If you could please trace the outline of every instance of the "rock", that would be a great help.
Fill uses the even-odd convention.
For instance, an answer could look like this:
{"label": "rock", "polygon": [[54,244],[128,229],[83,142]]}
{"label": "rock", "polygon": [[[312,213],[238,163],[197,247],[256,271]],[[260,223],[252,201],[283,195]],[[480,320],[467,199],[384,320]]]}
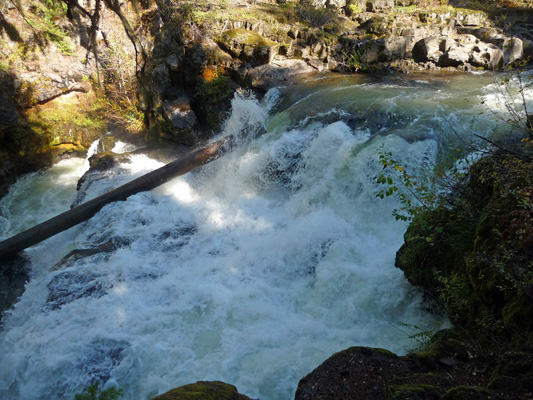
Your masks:
{"label": "rock", "polygon": [[24,253],[20,253],[13,257],[0,260],[0,331],[2,326],[1,319],[5,312],[11,308],[19,297],[23,294],[25,285],[30,278],[31,262],[30,258]]}
{"label": "rock", "polygon": [[199,381],[195,383],[179,387],[154,398],[151,400],[251,400],[246,396],[238,393],[236,387],[219,381]]}
{"label": "rock", "polygon": [[291,59],[276,59],[272,63],[254,68],[245,72],[244,78],[250,81],[251,85],[257,88],[267,89],[278,86],[296,83],[304,79],[317,74],[316,70],[304,61]]}
{"label": "rock", "polygon": [[469,60],[471,64],[484,67],[495,70],[503,67],[504,61],[504,54],[502,50],[498,47],[492,44],[480,43],[477,45],[472,47]]}
{"label": "rock", "polygon": [[191,108],[190,101],[187,97],[183,96],[173,100],[165,100],[163,104],[166,113],[169,119],[173,126],[179,129],[190,129],[194,127],[197,123],[197,119],[195,113]]}
{"label": "rock", "polygon": [[445,40],[439,37],[428,37],[422,39],[415,44],[412,50],[412,56],[415,62],[420,63],[430,61],[437,63],[442,55],[445,48]]}
{"label": "rock", "polygon": [[348,1],[346,0],[327,0],[325,5],[328,7],[331,7],[339,9],[344,7],[347,5]]}
{"label": "rock", "polygon": [[218,41],[218,45],[232,56],[246,62],[249,62],[253,65],[261,65],[270,63],[278,51],[280,44],[265,38],[256,32],[240,28],[224,31]]}
{"label": "rock", "polygon": [[522,59],[524,56],[524,43],[521,39],[517,38],[504,38],[491,42],[495,44],[500,48],[503,49],[503,60],[504,64],[509,64],[515,61]]}
{"label": "rock", "polygon": [[379,39],[372,41],[365,45],[363,44],[361,47],[362,56],[361,57],[363,62],[369,64],[381,62],[387,62],[404,57],[406,53],[406,40],[402,37],[393,36],[383,39]]}
{"label": "rock", "polygon": [[493,69],[500,69],[503,65],[504,56],[503,52],[500,48],[493,44],[483,42],[471,34],[456,35],[451,38],[445,37],[431,37],[422,39],[413,46],[412,56],[415,62],[425,62],[430,61],[441,67],[452,67],[456,68],[465,65],[469,63],[475,66]]}
{"label": "rock", "polygon": [[[521,144],[509,151],[498,151],[474,164],[470,169],[468,184],[462,197],[456,201],[466,200],[462,205],[451,208],[439,207],[431,212],[421,213],[410,225],[405,235],[405,243],[397,253],[396,265],[403,270],[407,279],[443,301],[453,323],[468,333],[476,334],[476,342],[499,348],[533,347],[533,311],[531,285],[523,280],[532,256],[529,249],[533,247],[533,213],[522,209],[518,201],[508,193],[529,193],[533,185],[531,170],[533,166],[530,156],[533,152],[531,144]],[[476,210],[472,215],[466,210]]]}
{"label": "rock", "polygon": [[456,20],[463,26],[481,26],[490,25],[488,16],[485,12],[481,11],[477,12],[467,11],[458,11],[455,16]]}
{"label": "rock", "polygon": [[4,102],[0,100],[0,130],[8,128],[12,128],[17,126],[19,122],[19,115],[15,107],[11,104]]}
{"label": "rock", "polygon": [[324,71],[327,67],[320,59],[316,58],[313,58],[307,61],[307,63],[312,67],[320,72]]}
{"label": "rock", "polygon": [[437,65],[440,67],[452,67],[456,68],[467,63],[470,59],[470,48],[459,44],[458,45],[450,46],[442,55],[437,61]]}
{"label": "rock", "polygon": [[369,12],[376,12],[376,11],[392,9],[395,5],[394,0],[370,0],[366,2],[366,11]]}
{"label": "rock", "polygon": [[119,163],[130,163],[131,161],[128,155],[124,154],[119,154],[109,151],[104,152],[96,154],[90,157],[89,160],[90,168],[94,170],[102,171],[107,170],[112,168]]}
{"label": "rock", "polygon": [[395,374],[406,373],[407,369],[405,362],[392,353],[385,350],[363,347],[351,347],[332,356],[299,382],[295,396],[295,400],[341,400],[364,399],[386,399],[386,386],[392,379]]}
{"label": "rock", "polygon": [[183,53],[174,53],[172,54],[166,58],[166,63],[171,72],[175,72],[179,71],[183,56]]}
{"label": "rock", "polygon": [[166,89],[171,86],[171,82],[168,68],[166,64],[161,64],[152,70],[150,74],[151,79],[153,88],[158,94],[162,96]]}

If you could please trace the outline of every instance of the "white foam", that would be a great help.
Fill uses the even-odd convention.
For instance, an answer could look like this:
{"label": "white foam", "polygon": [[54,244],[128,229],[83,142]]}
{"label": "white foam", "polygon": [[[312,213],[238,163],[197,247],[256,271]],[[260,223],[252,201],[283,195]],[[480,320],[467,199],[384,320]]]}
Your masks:
{"label": "white foam", "polygon": [[[434,160],[441,146],[429,129],[419,140],[406,140],[404,132],[373,137],[365,127],[351,128],[344,122],[300,124],[290,109],[273,124],[273,130],[253,141],[244,139],[241,146],[223,158],[149,192],[132,196],[126,201],[105,206],[94,218],[32,249],[34,275],[0,335],[0,398],[68,399],[96,379],[123,387],[126,399],[143,400],[179,385],[204,380],[222,380],[235,385],[248,396],[268,400],[292,398],[299,380],[335,352],[354,345],[378,346],[403,354],[418,344],[415,340],[397,329],[402,323],[432,330],[441,318],[424,311],[420,294],[407,283],[401,271],[394,267],[395,253],[402,243],[406,224],[395,222],[390,212],[399,205],[396,199],[377,200],[375,177],[382,169],[377,156],[381,146],[412,171],[427,167],[426,159]],[[268,125],[269,103],[237,96],[224,133],[254,137]],[[137,155],[130,164],[121,164],[102,181],[89,186],[89,197],[159,165]],[[64,261],[59,268],[51,267],[73,249],[89,248],[114,242],[115,250]],[[419,113],[432,116],[434,108]],[[303,100],[298,107],[310,107]]]}

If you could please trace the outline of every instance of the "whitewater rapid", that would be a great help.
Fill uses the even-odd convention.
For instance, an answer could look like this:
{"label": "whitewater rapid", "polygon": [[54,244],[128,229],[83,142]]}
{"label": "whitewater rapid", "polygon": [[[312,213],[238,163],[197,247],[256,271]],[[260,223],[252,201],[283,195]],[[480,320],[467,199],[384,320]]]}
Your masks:
{"label": "whitewater rapid", "polygon": [[[413,170],[427,168],[450,143],[438,128],[451,119],[461,131],[477,109],[469,110],[452,97],[453,90],[424,81],[408,83],[363,83],[344,80],[336,83],[320,82],[303,88],[298,94],[272,92],[261,102],[250,96],[237,95],[229,118],[221,135],[238,134],[242,139],[239,147],[219,160],[155,189],[104,207],[95,217],[28,250],[32,263],[32,276],[22,297],[6,318],[0,337],[0,399],[69,399],[96,380],[123,388],[125,399],[144,400],[177,386],[202,380],[220,380],[236,385],[239,391],[255,399],[284,400],[293,398],[298,381],[336,351],[355,345],[381,347],[403,354],[419,345],[413,334],[446,326],[446,318],[428,312],[418,291],[409,285],[394,264],[395,253],[402,243],[406,224],[395,221],[390,211],[399,206],[396,198],[376,199],[379,149],[391,151],[399,162]],[[41,219],[65,210],[75,197],[75,183],[85,161],[73,161],[69,172],[48,171],[59,178],[31,205],[22,205],[23,210],[12,209],[16,193],[38,191],[22,178],[2,202],[4,218],[14,215],[1,233],[5,237],[35,222],[26,210],[36,210]],[[86,200],[163,164],[138,154],[128,162],[86,180],[82,188]],[[472,87],[471,98],[485,96],[488,85]],[[62,198],[56,191],[63,185],[69,188]],[[80,249],[100,249],[95,252],[78,253]]]}

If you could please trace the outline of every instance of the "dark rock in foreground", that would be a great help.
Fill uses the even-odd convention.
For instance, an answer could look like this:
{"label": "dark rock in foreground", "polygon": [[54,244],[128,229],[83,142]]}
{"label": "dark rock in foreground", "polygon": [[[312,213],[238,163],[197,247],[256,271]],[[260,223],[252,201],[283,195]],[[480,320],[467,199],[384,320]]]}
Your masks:
{"label": "dark rock in foreground", "polygon": [[195,383],[179,387],[154,398],[151,400],[251,400],[246,396],[238,393],[236,387],[219,381],[200,381]]}
{"label": "dark rock in foreground", "polygon": [[428,350],[401,357],[382,349],[359,347],[353,347],[335,354],[300,381],[294,400],[392,400],[419,399],[438,400],[530,399],[532,386],[531,369],[533,358],[531,354],[510,352],[497,355],[493,354],[484,354],[474,347],[467,345],[459,340],[451,330],[437,335]]}

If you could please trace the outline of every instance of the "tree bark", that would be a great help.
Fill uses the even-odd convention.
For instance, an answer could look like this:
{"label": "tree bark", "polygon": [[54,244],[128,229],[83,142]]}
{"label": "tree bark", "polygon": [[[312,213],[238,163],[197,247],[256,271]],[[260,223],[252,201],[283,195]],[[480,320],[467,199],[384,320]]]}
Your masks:
{"label": "tree bark", "polygon": [[219,140],[208,146],[197,149],[181,158],[95,198],[12,237],[0,243],[0,259],[10,257],[25,249],[89,219],[107,204],[117,201],[124,201],[130,196],[139,192],[151,190],[175,177],[183,175],[190,171],[215,160],[230,150],[235,139],[230,136]]}

